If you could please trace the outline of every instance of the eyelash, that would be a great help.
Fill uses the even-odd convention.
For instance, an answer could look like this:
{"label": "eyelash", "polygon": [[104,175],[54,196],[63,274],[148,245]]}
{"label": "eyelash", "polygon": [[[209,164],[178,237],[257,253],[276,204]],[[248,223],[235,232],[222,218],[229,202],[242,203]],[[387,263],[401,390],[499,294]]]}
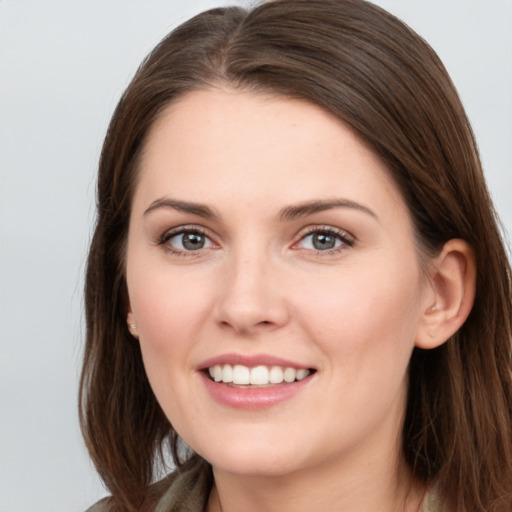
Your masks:
{"label": "eyelash", "polygon": [[193,234],[202,236],[212,244],[215,244],[205,230],[197,226],[180,226],[180,227],[163,233],[162,235],[157,241],[157,246],[165,246],[165,250],[176,256],[185,257],[191,257],[199,255],[202,248],[195,250],[183,250],[174,248],[171,244],[167,243],[173,238],[185,234]]}
{"label": "eyelash", "polygon": [[[331,226],[312,226],[307,228],[306,232],[302,234],[298,242],[293,244],[292,248],[301,242],[302,242],[308,237],[312,235],[325,235],[330,236],[341,242],[339,246],[325,250],[313,250],[315,255],[320,256],[326,256],[335,255],[345,250],[354,246],[355,242],[354,238],[345,231]],[[300,248],[295,249],[300,251]]]}
{"label": "eyelash", "polygon": [[[354,246],[355,241],[353,237],[343,230],[329,226],[311,226],[300,236],[299,240],[292,245],[292,249],[297,250],[301,250],[297,245],[312,235],[324,235],[333,237],[341,243],[336,247],[324,250],[316,249],[302,249],[308,252],[312,251],[317,256],[326,256],[335,255],[345,250]],[[184,250],[174,248],[169,242],[172,238],[185,234],[199,235],[205,238],[211,244],[215,244],[205,230],[198,226],[184,226],[165,232],[157,239],[157,246],[165,246],[165,250],[176,256],[185,257],[193,257],[199,255],[204,248],[193,250]]]}

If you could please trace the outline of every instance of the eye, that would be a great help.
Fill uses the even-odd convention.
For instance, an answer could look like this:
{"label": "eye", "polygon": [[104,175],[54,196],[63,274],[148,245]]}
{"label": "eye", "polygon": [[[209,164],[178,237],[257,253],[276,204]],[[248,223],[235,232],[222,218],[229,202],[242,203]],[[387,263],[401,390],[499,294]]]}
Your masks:
{"label": "eye", "polygon": [[209,237],[202,231],[196,228],[178,228],[180,229],[168,232],[164,234],[159,242],[160,245],[166,245],[172,252],[181,253],[192,252],[215,247],[215,245]]}
{"label": "eye", "polygon": [[331,227],[326,228],[316,228],[310,229],[308,233],[303,236],[295,245],[296,248],[308,250],[312,250],[318,252],[335,252],[346,247],[352,247],[354,243],[353,239],[345,232]]}

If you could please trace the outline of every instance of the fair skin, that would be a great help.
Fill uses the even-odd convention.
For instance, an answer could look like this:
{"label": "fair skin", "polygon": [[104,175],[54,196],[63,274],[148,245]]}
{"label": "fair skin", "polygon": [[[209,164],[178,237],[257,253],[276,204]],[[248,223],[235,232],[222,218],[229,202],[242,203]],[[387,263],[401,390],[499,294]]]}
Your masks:
{"label": "fair skin", "polygon": [[[460,241],[451,241],[431,264],[428,276],[422,268],[407,207],[382,162],[345,124],[307,102],[229,90],[212,89],[190,93],[168,107],[152,128],[140,164],[140,174],[133,201],[126,258],[130,330],[139,340],[148,377],[158,401],[177,432],[197,452],[212,464],[215,482],[209,504],[209,511],[308,511],[371,512],[418,511],[423,489],[412,480],[400,455],[400,439],[407,388],[407,367],[413,347],[432,348],[444,342],[461,324],[471,308],[471,251]],[[287,366],[302,373],[300,382],[252,384],[221,382],[238,362],[250,372],[256,366],[283,372]]]}

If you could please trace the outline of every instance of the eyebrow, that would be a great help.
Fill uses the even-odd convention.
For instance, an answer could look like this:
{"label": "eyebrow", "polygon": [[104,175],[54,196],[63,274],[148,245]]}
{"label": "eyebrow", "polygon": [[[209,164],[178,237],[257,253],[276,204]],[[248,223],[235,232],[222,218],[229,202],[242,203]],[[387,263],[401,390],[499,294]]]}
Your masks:
{"label": "eyebrow", "polygon": [[379,219],[376,213],[369,208],[361,204],[351,200],[345,199],[330,199],[328,200],[313,200],[286,207],[281,212],[280,216],[281,220],[292,220],[328,210],[335,208],[348,208],[360,211],[369,215],[379,221]]}
{"label": "eyebrow", "polygon": [[214,211],[207,206],[203,204],[167,198],[159,198],[151,203],[151,204],[144,212],[144,216],[155,210],[162,208],[169,208],[191,214],[206,218],[218,219],[220,217],[214,213]]}
{"label": "eyebrow", "polygon": [[[313,200],[285,207],[281,211],[279,216],[281,220],[286,221],[293,220],[304,217],[335,208],[348,208],[360,211],[369,215],[379,221],[377,214],[369,208],[357,202],[346,199],[330,199],[328,200]],[[163,208],[169,208],[205,218],[216,219],[221,218],[211,208],[204,204],[180,200],[165,197],[157,199],[144,211],[144,216],[155,210]]]}

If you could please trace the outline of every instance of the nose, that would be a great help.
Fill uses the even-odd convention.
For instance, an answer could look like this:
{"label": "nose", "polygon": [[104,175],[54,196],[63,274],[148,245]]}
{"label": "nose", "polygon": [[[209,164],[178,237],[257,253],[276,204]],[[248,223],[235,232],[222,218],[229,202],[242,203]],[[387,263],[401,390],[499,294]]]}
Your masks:
{"label": "nose", "polygon": [[234,257],[226,264],[225,271],[219,274],[219,294],[215,309],[215,320],[223,329],[230,329],[240,335],[251,336],[264,331],[274,330],[286,324],[289,319],[289,309],[286,299],[286,290],[280,282],[279,271],[268,256],[252,254],[248,256],[238,258]]}

